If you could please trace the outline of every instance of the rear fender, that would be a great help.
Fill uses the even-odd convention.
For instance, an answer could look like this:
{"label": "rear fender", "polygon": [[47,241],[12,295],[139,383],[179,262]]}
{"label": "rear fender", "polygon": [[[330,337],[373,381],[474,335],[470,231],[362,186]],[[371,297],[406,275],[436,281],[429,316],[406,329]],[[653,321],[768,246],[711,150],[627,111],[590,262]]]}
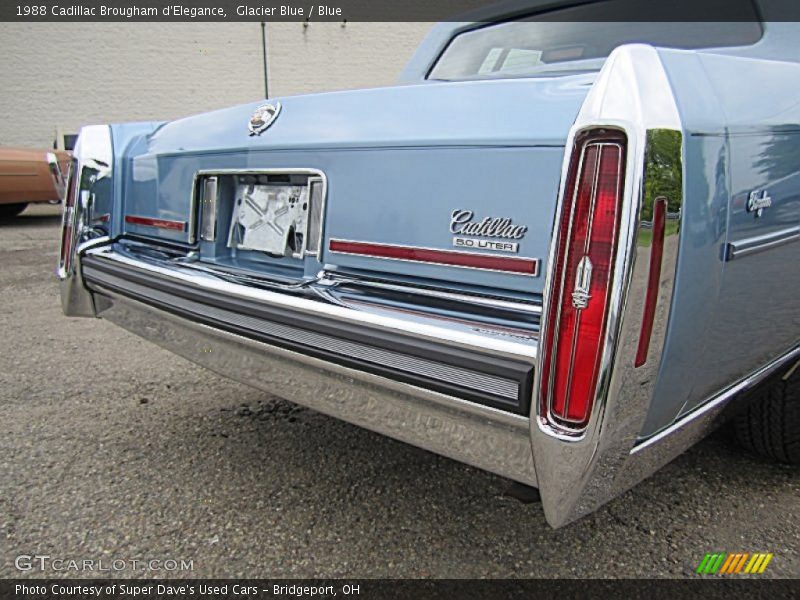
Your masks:
{"label": "rear fender", "polygon": [[[638,368],[634,367],[642,322],[642,314],[649,271],[649,251],[637,243],[644,216],[653,214],[647,208],[654,198],[663,195],[656,181],[648,179],[648,161],[657,149],[654,141],[659,136],[682,149],[682,126],[671,88],[657,50],[647,45],[626,45],[618,48],[610,55],[588,96],[569,135],[562,173],[557,222],[564,207],[564,191],[571,149],[577,136],[588,128],[607,127],[623,131],[627,137],[626,171],[619,236],[614,262],[608,319],[594,408],[587,426],[580,434],[564,431],[549,422],[535,397],[530,422],[535,468],[547,520],[554,527],[562,526],[590,512],[636,483],[672,457],[662,460],[633,452],[650,405],[661,364],[661,355],[668,324],[678,246],[678,227],[665,241],[655,326],[650,342],[647,362]],[[547,324],[547,312],[554,309],[553,274],[558,241],[555,226],[545,286],[545,301],[542,323]],[[541,388],[542,356],[539,352],[534,390]],[[670,198],[670,205],[679,205],[681,198]],[[672,165],[677,173],[682,173],[682,164]],[[683,156],[675,147],[670,156]],[[543,330],[540,339],[546,339],[547,332]]]}

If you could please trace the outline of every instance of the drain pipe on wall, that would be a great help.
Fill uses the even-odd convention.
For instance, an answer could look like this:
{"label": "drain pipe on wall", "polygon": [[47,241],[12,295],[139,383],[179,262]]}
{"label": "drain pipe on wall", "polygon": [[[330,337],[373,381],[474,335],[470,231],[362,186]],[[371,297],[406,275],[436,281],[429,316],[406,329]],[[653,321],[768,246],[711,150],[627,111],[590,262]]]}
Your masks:
{"label": "drain pipe on wall", "polygon": [[266,22],[262,21],[261,24],[261,37],[262,45],[263,67],[265,98],[269,99],[268,74],[268,56],[267,43]]}

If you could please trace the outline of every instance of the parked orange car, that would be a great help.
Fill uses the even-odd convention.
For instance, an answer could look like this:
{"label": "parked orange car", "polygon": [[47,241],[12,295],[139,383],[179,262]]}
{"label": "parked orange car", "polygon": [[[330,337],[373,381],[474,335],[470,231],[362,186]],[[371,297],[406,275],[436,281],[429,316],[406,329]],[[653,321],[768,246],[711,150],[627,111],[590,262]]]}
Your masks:
{"label": "parked orange car", "polygon": [[29,203],[42,202],[57,202],[62,200],[70,155],[66,152],[15,148],[0,148],[0,218],[12,217],[22,212]]}

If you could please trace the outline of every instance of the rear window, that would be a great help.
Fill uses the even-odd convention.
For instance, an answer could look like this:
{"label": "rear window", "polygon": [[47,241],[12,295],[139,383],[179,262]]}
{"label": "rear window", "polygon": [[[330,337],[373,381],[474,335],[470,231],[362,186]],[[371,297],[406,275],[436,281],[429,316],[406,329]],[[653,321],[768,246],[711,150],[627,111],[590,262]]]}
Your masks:
{"label": "rear window", "polygon": [[720,22],[602,22],[617,3],[611,1],[556,10],[535,16],[536,20],[512,21],[489,25],[455,36],[429,72],[428,80],[456,80],[567,74],[598,70],[607,56],[618,46],[630,43],[644,43],[656,46],[686,49],[711,48],[752,45],[762,37],[762,29],[753,12],[753,21]]}

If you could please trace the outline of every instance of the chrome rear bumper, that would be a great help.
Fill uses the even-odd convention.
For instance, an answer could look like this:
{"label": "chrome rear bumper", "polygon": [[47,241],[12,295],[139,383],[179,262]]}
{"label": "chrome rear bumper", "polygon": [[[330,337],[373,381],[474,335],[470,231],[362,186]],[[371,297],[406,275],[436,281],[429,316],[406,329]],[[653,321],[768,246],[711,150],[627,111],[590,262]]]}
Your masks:
{"label": "chrome rear bumper", "polygon": [[[474,332],[477,322],[440,317],[435,314],[383,305],[319,278],[278,291],[225,280],[227,274],[180,262],[156,260],[127,252],[125,246],[117,245],[101,250],[91,251],[81,259],[81,273],[88,287],[104,296],[111,293],[139,301],[159,309],[217,329],[357,370],[379,375],[474,404],[477,410],[499,409],[501,415],[528,416],[536,347],[535,331],[524,342],[491,338]],[[273,283],[261,279],[261,285]]]}
{"label": "chrome rear bumper", "polygon": [[[223,282],[209,275],[189,273],[179,267],[168,268],[133,259],[105,246],[91,249],[78,260],[81,282],[76,285],[93,301],[81,300],[84,306],[93,305],[98,315],[152,342],[220,374],[354,424],[529,485],[536,485],[527,417],[441,391],[460,388],[449,379],[465,377],[464,390],[484,385],[497,387],[498,393],[511,393],[512,375],[530,378],[537,346],[480,336],[430,324],[420,319],[402,319],[326,302]],[[431,371],[426,379],[415,380],[381,367],[381,361],[396,361],[411,371]],[[478,349],[493,368],[507,376],[481,374]],[[437,349],[462,361],[460,368],[435,359]],[[358,328],[367,326],[363,346],[352,340]],[[381,335],[389,336],[391,351],[378,348]],[[337,338],[332,334],[338,323],[343,329]],[[354,368],[356,358],[363,358],[363,368]],[[402,354],[402,348],[413,347],[418,352]],[[315,329],[302,328],[305,321],[312,323]],[[519,392],[529,397],[529,387]]]}
{"label": "chrome rear bumper", "polygon": [[536,485],[527,418],[476,407],[467,402],[359,370],[352,369],[190,321],[120,295],[103,291],[102,309],[98,315],[160,346],[222,375],[280,396],[296,403],[399,440],[530,485]]}
{"label": "chrome rear bumper", "polygon": [[[101,282],[92,257],[121,261],[129,268],[155,268],[115,254],[108,244],[86,249],[78,258],[65,303],[70,306],[92,307],[96,314],[155,344],[226,377],[278,395],[296,403],[390,437],[552,493],[563,490],[562,481],[580,477],[585,471],[582,464],[562,459],[557,468],[537,475],[535,464],[555,465],[570,442],[553,439],[565,447],[542,448],[534,457],[538,432],[527,416],[515,414],[377,374],[350,367],[218,328],[153,305],[154,297],[142,302],[116,289],[111,279]],[[754,373],[653,439],[638,444],[621,436],[605,437],[609,444],[615,442],[619,453],[610,453],[607,448],[598,448],[597,460],[619,457],[615,465],[603,470],[605,485],[575,488],[574,494],[587,512],[632,486],[679,454],[712,429],[729,401],[754,386],[781,367],[800,357],[800,347],[796,347],[768,366]],[[487,339],[486,353],[521,357],[522,351],[534,362],[536,347]],[[242,289],[263,298],[279,298],[299,311],[309,302],[317,309],[323,304],[270,292]],[[402,322],[364,312],[358,317],[396,332]],[[424,324],[408,321],[405,326],[422,339],[427,335],[447,335]],[[545,505],[545,517],[555,528],[565,524],[561,513]],[[630,419],[607,421],[609,429],[624,427]],[[460,342],[451,330],[445,342],[455,346]],[[636,402],[631,403],[633,420],[642,417]],[[328,311],[347,314],[348,308],[329,306]],[[629,390],[621,399],[636,400]]]}

